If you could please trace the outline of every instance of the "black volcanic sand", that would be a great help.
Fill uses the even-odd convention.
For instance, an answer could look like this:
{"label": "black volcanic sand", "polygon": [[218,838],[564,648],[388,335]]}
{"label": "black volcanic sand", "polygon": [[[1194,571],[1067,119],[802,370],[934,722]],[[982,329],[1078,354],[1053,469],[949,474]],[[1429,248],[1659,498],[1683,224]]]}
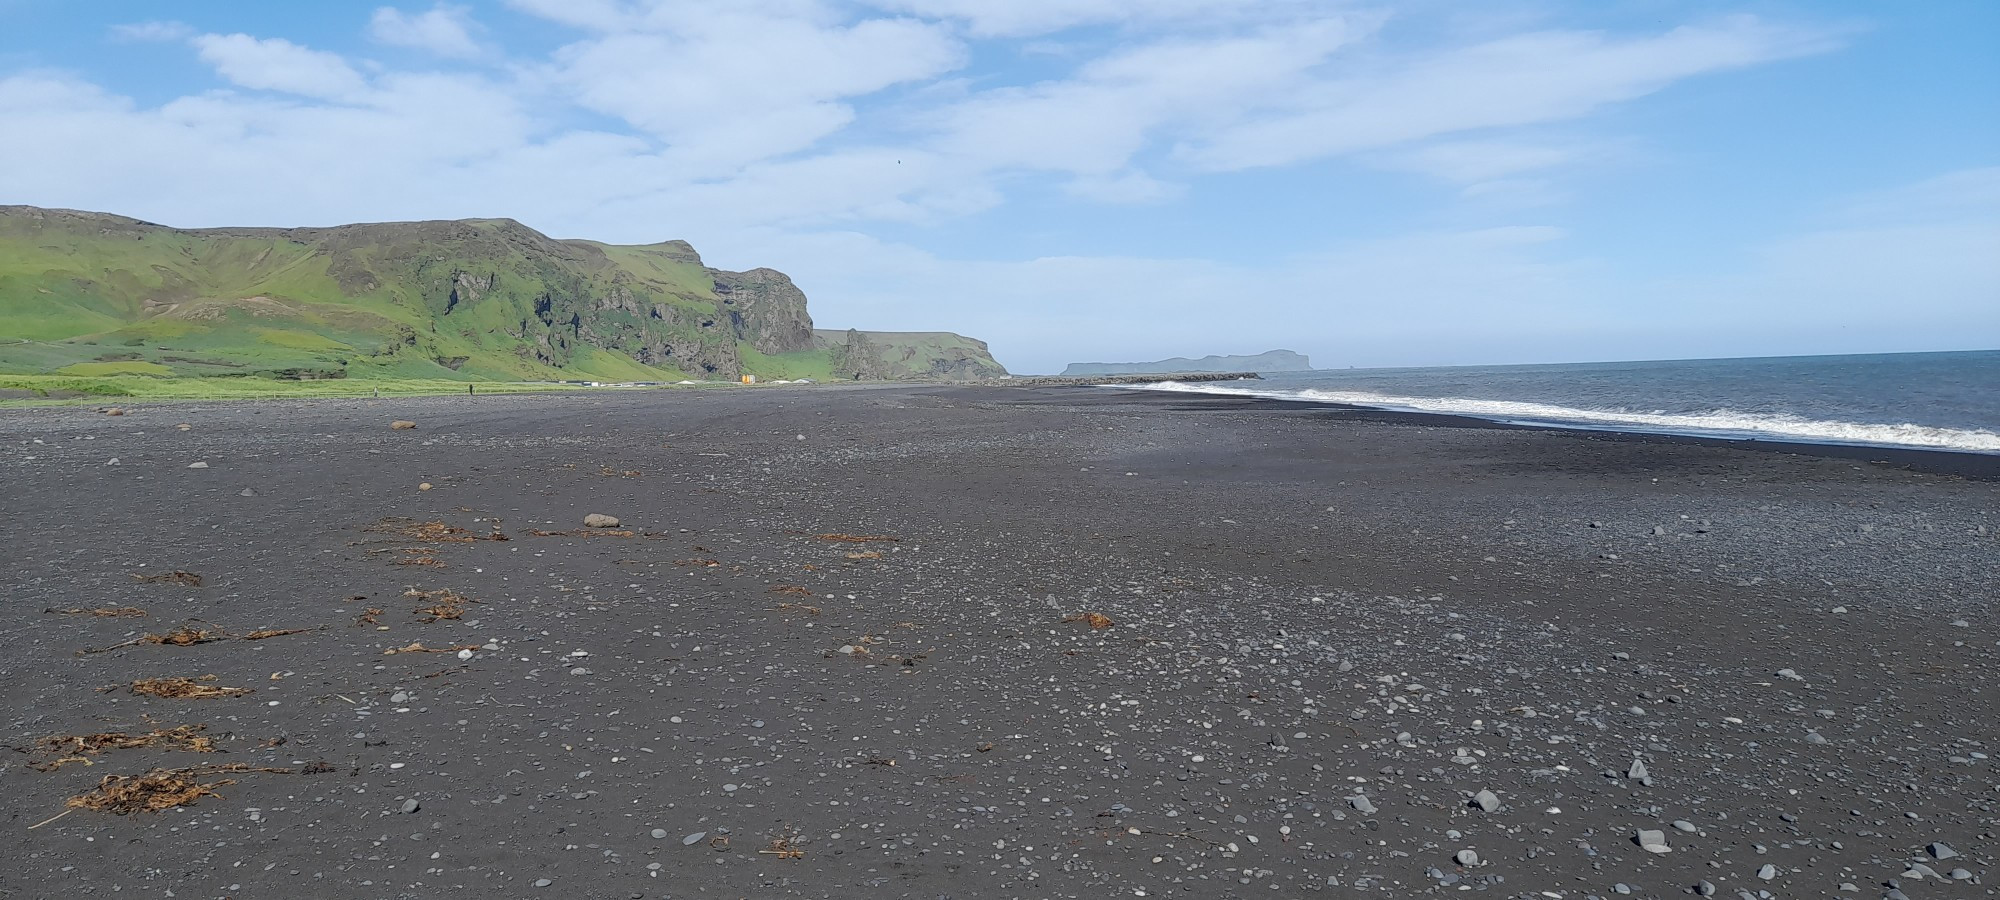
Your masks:
{"label": "black volcanic sand", "polygon": [[[1493,896],[1991,896],[1999,780],[1994,596],[2000,553],[2000,459],[1742,446],[1502,428],[1334,409],[1076,388],[890,387],[738,390],[141,406],[118,418],[79,408],[0,411],[0,497],[7,561],[0,741],[25,747],[53,735],[206,725],[222,753],[121,749],[42,773],[46,753],[0,753],[0,896],[279,897],[1186,897],[1405,896],[1481,891]],[[186,807],[124,816],[82,808],[32,830],[105,776],[220,762],[296,770],[240,773]],[[325,626],[301,635],[77,654],[197,620],[228,633]],[[254,695],[167,700],[107,689],[143,678],[208,675]],[[433,542],[366,530],[385,516],[440,522],[506,541]],[[423,623],[410,587],[473,597],[461,619]],[[573,535],[589,512],[618,516],[632,537]],[[146,619],[44,613],[44,609],[142,606]],[[175,569],[200,574],[199,588],[132,578]],[[1643,850],[1639,830],[1660,830],[1671,853]],[[383,653],[415,642],[474,653]]]}

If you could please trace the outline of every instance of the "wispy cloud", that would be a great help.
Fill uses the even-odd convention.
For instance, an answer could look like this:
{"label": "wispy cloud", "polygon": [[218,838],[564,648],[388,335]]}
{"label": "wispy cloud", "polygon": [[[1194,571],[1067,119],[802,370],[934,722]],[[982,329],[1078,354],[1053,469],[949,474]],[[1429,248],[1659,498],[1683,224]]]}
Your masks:
{"label": "wispy cloud", "polygon": [[472,58],[480,56],[484,51],[475,35],[482,29],[472,18],[469,7],[441,3],[428,10],[417,14],[406,13],[394,7],[383,7],[376,9],[370,21],[369,32],[374,41],[389,45],[419,49],[447,58]]}

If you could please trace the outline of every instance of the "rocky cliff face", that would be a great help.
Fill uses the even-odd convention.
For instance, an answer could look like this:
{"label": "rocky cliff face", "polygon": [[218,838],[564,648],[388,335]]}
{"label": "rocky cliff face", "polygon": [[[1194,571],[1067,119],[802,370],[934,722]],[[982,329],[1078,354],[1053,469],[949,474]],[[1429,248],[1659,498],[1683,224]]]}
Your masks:
{"label": "rocky cliff face", "polygon": [[101,347],[114,346],[117,361],[163,365],[180,374],[249,374],[257,370],[378,372],[397,377],[542,378],[587,376],[606,379],[733,378],[743,374],[822,374],[835,354],[847,361],[848,377],[885,378],[1000,370],[980,344],[950,334],[950,340],[894,340],[876,347],[864,339],[851,351],[817,339],[804,293],[783,273],[766,267],[737,272],[711,268],[682,240],[633,247],[552,238],[509,219],[363,224],[324,228],[234,228],[181,230],[109,214],[0,206],[0,337],[38,342],[34,362],[13,362],[0,342],[0,371],[34,371],[64,362],[112,359]]}
{"label": "rocky cliff face", "polygon": [[1071,363],[1061,374],[1065,376],[1144,374],[1263,372],[1307,371],[1311,369],[1310,361],[1306,356],[1287,350],[1275,350],[1249,356],[1229,356],[1211,355],[1199,359],[1175,358],[1151,362],[1125,363]]}
{"label": "rocky cliff face", "polygon": [[708,270],[713,280],[712,290],[738,333],[759,352],[772,355],[810,350],[813,345],[813,323],[807,312],[806,297],[784,273],[768,268],[759,268],[744,272],[731,272],[713,269]]}
{"label": "rocky cliff face", "polygon": [[844,332],[824,330],[814,332],[817,345],[831,351],[831,367],[835,377],[844,380],[941,380],[964,381],[1004,376],[1008,373],[990,354],[984,342],[947,332],[867,332],[851,329]]}

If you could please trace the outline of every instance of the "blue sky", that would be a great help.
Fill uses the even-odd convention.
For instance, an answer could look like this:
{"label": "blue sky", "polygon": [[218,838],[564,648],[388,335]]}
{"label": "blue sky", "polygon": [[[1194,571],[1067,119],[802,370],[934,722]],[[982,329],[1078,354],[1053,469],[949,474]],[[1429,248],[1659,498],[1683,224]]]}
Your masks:
{"label": "blue sky", "polygon": [[1308,0],[522,0],[408,5],[0,1],[0,202],[106,210],[179,226],[331,224],[413,218],[513,217],[554,235],[636,243],[685,237],[718,267],[779,267],[805,287],[822,326],[958,331],[983,338],[1017,372],[1053,371],[1067,362],[1296,349],[1331,367],[1991,348],[2000,345],[2000,6],[1991,2],[1316,2]]}

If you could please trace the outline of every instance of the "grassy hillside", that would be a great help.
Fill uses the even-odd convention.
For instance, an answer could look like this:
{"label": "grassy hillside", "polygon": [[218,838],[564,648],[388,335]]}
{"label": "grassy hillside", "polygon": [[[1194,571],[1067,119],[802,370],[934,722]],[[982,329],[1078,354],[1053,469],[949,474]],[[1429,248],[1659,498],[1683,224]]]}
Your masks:
{"label": "grassy hillside", "polygon": [[744,373],[776,379],[831,375],[830,352],[816,344],[803,296],[782,273],[761,269],[742,274],[709,269],[683,241],[633,247],[554,240],[511,220],[466,220],[291,229],[175,229],[112,215],[0,206],[0,374],[245,377],[282,380],[332,379],[453,381],[734,379]]}

